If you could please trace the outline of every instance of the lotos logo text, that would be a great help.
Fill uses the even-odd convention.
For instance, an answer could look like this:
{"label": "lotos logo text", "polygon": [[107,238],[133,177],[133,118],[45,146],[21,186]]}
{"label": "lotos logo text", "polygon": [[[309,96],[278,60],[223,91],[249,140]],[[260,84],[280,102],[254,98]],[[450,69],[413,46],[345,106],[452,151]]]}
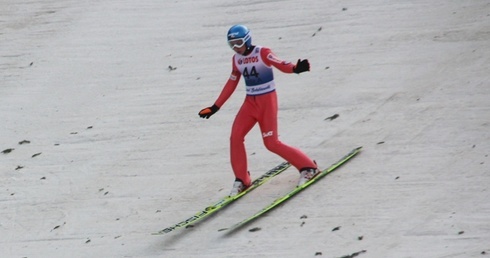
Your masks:
{"label": "lotos logo text", "polygon": [[239,59],[238,62],[239,65],[251,63],[255,63],[259,61],[258,57],[256,56],[251,56],[253,57],[249,57],[241,58]]}

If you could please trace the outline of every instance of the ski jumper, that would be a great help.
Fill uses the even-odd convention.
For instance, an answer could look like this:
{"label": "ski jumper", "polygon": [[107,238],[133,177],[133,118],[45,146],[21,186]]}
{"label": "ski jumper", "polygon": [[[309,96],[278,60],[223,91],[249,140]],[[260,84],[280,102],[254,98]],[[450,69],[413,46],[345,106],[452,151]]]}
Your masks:
{"label": "ski jumper", "polygon": [[247,186],[251,184],[251,179],[248,172],[246,151],[244,141],[247,134],[254,126],[258,122],[265,147],[270,151],[278,155],[290,163],[299,170],[307,168],[317,168],[317,165],[305,154],[301,150],[283,143],[278,139],[278,123],[277,119],[278,109],[277,95],[275,89],[273,71],[272,66],[285,73],[293,73],[294,65],[289,62],[283,61],[276,57],[269,48],[259,46],[255,46],[248,55],[241,55],[237,53],[233,56],[232,61],[233,65],[231,75],[214,104],[221,108],[235,90],[239,82],[241,76],[243,76],[246,84],[246,97],[234,121],[231,132],[230,143],[230,156],[232,168],[236,178],[240,180]]}

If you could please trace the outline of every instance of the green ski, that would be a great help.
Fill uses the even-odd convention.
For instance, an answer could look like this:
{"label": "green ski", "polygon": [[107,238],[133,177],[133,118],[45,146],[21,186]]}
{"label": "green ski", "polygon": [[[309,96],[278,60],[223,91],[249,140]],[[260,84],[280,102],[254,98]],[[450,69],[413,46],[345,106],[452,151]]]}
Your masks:
{"label": "green ski", "polygon": [[272,202],[272,203],[261,210],[255,214],[229,228],[219,230],[219,231],[226,230],[230,232],[241,227],[250,222],[256,219],[274,208],[279,205],[283,203],[295,195],[316,182],[342,165],[358,154],[361,150],[362,146],[354,149],[347,154],[338,161],[326,169],[322,171],[318,174],[312,179],[303,185],[292,190],[288,193]]}
{"label": "green ski", "polygon": [[240,198],[258,187],[268,181],[275,176],[281,173],[291,166],[288,162],[283,162],[277,166],[267,172],[252,182],[251,186],[244,191],[235,196],[231,197],[229,196],[225,197],[214,204],[207,207],[193,216],[185,220],[174,225],[161,230],[155,233],[152,233],[152,235],[162,235],[173,231],[179,228],[187,227],[197,222],[202,220]]}

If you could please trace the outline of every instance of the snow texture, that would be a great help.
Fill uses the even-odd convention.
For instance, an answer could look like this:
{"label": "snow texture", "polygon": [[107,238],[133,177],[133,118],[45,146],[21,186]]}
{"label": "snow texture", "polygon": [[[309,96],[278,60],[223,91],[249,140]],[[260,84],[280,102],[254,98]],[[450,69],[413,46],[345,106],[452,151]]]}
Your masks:
{"label": "snow texture", "polygon": [[[0,257],[66,257],[359,257],[448,258],[485,257],[490,255],[490,6],[489,0],[338,1],[326,0],[283,1],[250,0],[166,1],[49,0],[45,1],[1,0],[0,5],[0,228]],[[312,71],[298,75],[275,72],[280,105],[280,140],[304,150],[324,168],[357,145],[365,148],[355,159],[276,209],[229,236],[219,231],[249,216],[294,187],[299,174],[292,168],[202,223],[159,237],[150,234],[187,218],[227,194],[234,180],[228,158],[229,135],[232,121],[244,97],[243,81],[229,101],[209,121],[198,118],[197,112],[215,101],[230,72],[232,52],[226,44],[226,30],[235,23],[243,23],[251,29],[254,43],[271,47],[280,58],[294,62],[299,58],[310,59]],[[246,138],[251,175],[257,177],[283,160],[265,150],[257,127]]]}

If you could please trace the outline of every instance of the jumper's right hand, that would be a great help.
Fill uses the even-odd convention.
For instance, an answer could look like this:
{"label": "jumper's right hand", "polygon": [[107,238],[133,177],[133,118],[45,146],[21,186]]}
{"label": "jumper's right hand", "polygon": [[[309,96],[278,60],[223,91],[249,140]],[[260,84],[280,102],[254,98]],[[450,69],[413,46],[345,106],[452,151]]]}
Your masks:
{"label": "jumper's right hand", "polygon": [[198,113],[201,118],[204,118],[209,119],[209,117],[210,117],[219,110],[219,107],[215,105],[208,107],[203,109]]}

